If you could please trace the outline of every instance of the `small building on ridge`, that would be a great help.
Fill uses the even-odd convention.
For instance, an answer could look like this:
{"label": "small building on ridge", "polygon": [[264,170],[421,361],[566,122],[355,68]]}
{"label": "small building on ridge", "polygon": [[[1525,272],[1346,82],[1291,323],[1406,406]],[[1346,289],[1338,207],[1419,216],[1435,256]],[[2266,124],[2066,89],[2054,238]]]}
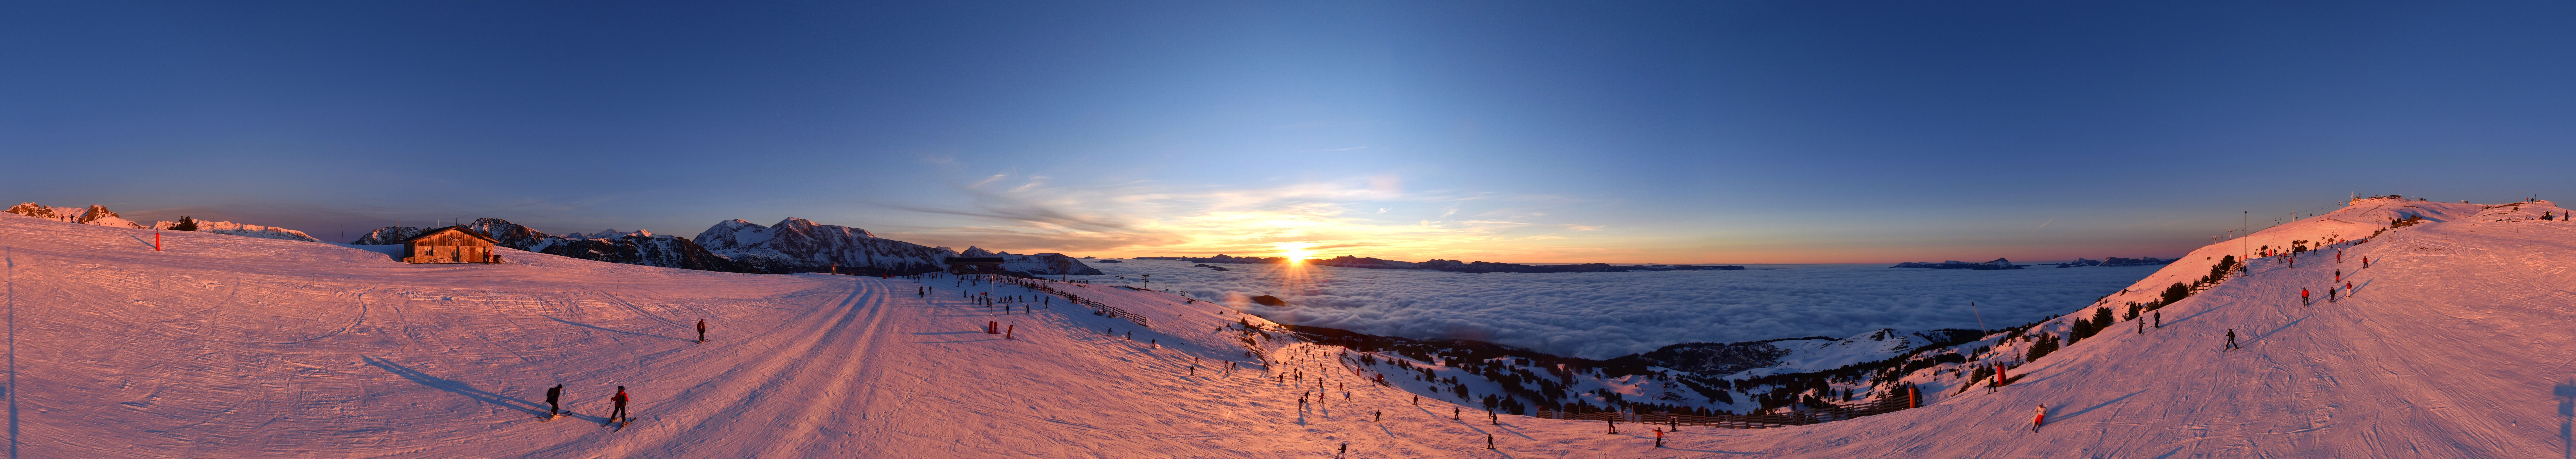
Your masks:
{"label": "small building on ridge", "polygon": [[442,263],[501,263],[500,257],[493,251],[497,240],[489,236],[460,225],[428,230],[419,235],[401,240],[403,254],[402,261],[415,264]]}

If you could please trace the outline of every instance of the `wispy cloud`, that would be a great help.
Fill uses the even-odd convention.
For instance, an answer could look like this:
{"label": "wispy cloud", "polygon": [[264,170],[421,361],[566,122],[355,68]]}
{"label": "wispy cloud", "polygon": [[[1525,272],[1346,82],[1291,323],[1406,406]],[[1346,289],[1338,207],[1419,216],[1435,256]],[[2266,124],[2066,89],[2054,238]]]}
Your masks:
{"label": "wispy cloud", "polygon": [[[1513,234],[1515,229],[1544,224],[1521,220],[1427,220],[1390,211],[1404,204],[1446,202],[1442,216],[1461,213],[1455,202],[1467,197],[1436,191],[1404,192],[1392,175],[1334,181],[1295,183],[1261,188],[1189,187],[1146,182],[1087,186],[1058,186],[1047,183],[1044,177],[997,174],[955,186],[971,198],[972,205],[954,208],[911,205],[885,205],[894,209],[967,218],[959,224],[887,231],[929,243],[956,246],[969,244],[1023,251],[1107,252],[1112,255],[1230,254],[1277,255],[1282,244],[1300,243],[1319,254],[1418,258],[1492,253],[1507,242],[1565,238],[1553,235]],[[1522,217],[1545,216],[1544,212],[1517,210],[1501,213]]]}

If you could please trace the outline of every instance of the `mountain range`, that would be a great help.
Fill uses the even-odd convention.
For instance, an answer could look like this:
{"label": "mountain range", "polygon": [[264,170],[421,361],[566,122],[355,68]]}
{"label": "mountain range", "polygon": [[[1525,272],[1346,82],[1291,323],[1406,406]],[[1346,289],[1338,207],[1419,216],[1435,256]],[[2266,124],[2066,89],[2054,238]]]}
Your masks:
{"label": "mountain range", "polygon": [[[482,218],[463,226],[494,238],[496,245],[520,250],[599,261],[708,271],[775,274],[818,272],[866,275],[906,275],[945,270],[946,258],[961,256],[992,256],[1005,258],[1004,270],[1022,276],[1067,274],[1095,275],[1100,273],[1074,258],[1054,253],[1029,255],[994,253],[971,247],[963,253],[943,247],[931,247],[878,237],[863,229],[816,223],[802,218],[788,218],[767,227],[739,219],[721,221],[692,238],[638,231],[603,230],[599,232],[552,235],[500,219]],[[371,231],[349,244],[356,245],[391,245],[432,228],[386,227]]]}

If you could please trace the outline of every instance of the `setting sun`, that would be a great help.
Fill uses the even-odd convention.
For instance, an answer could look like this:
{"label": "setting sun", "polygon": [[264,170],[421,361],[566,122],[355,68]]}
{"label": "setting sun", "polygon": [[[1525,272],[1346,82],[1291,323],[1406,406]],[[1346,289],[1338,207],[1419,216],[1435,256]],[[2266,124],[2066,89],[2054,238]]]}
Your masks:
{"label": "setting sun", "polygon": [[1305,249],[1314,245],[1311,243],[1284,243],[1277,245],[1284,253],[1291,263],[1296,263],[1301,262],[1310,256],[1311,252]]}

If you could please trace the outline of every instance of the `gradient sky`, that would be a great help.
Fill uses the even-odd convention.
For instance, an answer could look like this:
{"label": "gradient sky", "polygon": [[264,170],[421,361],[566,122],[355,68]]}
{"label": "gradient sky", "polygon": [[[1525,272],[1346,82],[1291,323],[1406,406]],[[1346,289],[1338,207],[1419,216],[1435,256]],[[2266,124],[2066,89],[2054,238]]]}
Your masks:
{"label": "gradient sky", "polygon": [[103,204],[141,221],[147,210],[298,228],[330,240],[389,223],[497,216],[555,233],[613,228],[692,236],[718,220],[800,217],[925,244],[1100,256],[1278,254],[1280,243],[1312,243],[1317,254],[1526,262],[1876,262],[2176,255],[2238,225],[2241,210],[2269,216],[2339,203],[2349,192],[2485,202],[2566,197],[2576,186],[2576,4],[1959,2],[1188,2],[1046,2],[764,3],[558,2],[30,2],[5,7],[0,31],[0,199],[64,206]]}

